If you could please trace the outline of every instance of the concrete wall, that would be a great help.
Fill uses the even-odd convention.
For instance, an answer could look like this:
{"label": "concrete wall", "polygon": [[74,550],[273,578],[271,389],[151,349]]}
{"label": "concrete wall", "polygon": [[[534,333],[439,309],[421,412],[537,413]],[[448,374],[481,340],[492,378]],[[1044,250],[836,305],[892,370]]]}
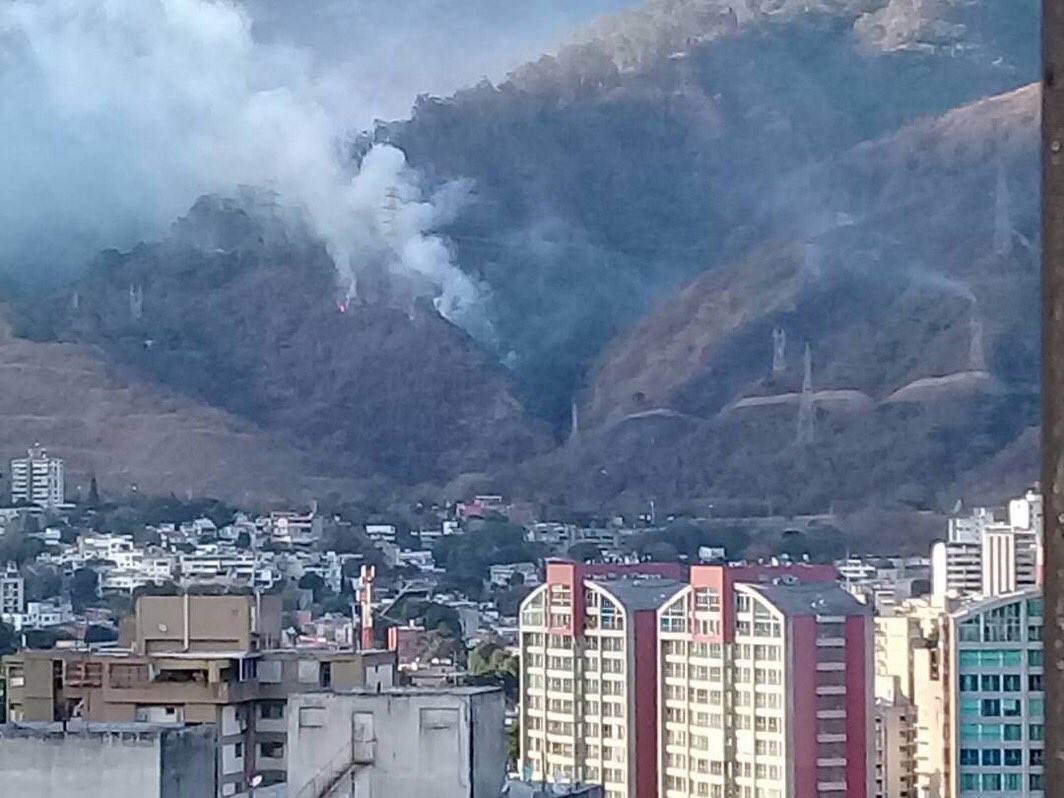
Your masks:
{"label": "concrete wall", "polygon": [[400,690],[331,694],[315,693],[292,697],[289,702],[288,784],[294,796],[316,777],[322,782],[341,773],[352,758],[361,760],[333,794],[337,798],[388,798],[425,795],[434,798],[497,798],[505,775],[504,701],[500,690],[463,688],[451,690]]}
{"label": "concrete wall", "polygon": [[202,798],[215,795],[214,760],[214,734],[211,728],[146,733],[82,734],[44,734],[0,729],[0,794],[38,798],[68,798],[75,796],[118,798]]}
{"label": "concrete wall", "polygon": [[[160,798],[209,798],[217,792],[217,738],[215,726],[203,726],[164,732],[161,739]],[[112,798],[118,798],[108,793],[101,793]]]}

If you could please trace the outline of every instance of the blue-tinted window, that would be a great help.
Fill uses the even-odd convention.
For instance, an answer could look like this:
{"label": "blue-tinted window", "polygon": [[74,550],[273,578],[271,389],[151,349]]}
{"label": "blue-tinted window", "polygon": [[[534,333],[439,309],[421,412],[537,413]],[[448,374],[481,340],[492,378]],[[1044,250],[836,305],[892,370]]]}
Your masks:
{"label": "blue-tinted window", "polygon": [[960,702],[960,712],[962,716],[980,715],[980,699],[976,698],[963,698]]}
{"label": "blue-tinted window", "polygon": [[1033,698],[1028,701],[1029,715],[1036,718],[1044,716],[1044,699],[1038,698]]}
{"label": "blue-tinted window", "polygon": [[1007,741],[1018,741],[1023,739],[1022,728],[1022,724],[1005,724],[1003,739]]}
{"label": "blue-tinted window", "polygon": [[1028,677],[1028,689],[1033,692],[1043,692],[1043,674],[1030,674]]}
{"label": "blue-tinted window", "polygon": [[979,690],[979,677],[975,675],[968,675],[966,674],[959,677],[960,690],[963,692],[975,692]]}
{"label": "blue-tinted window", "polygon": [[982,790],[986,792],[996,792],[1001,790],[1002,781],[1000,773],[984,773],[982,776]]}
{"label": "blue-tinted window", "polygon": [[972,791],[980,789],[979,774],[965,773],[961,775],[961,789]]}
{"label": "blue-tinted window", "polygon": [[1001,703],[1002,705],[1002,714],[1007,717],[1019,717],[1022,713],[1022,701],[1019,699],[1003,699]]}
{"label": "blue-tinted window", "polygon": [[1029,739],[1033,741],[1042,741],[1044,738],[1044,728],[1043,724],[1037,723],[1033,723],[1029,725]]}
{"label": "blue-tinted window", "polygon": [[1042,625],[1028,625],[1028,641],[1035,642],[1040,642],[1042,639]]}
{"label": "blue-tinted window", "polygon": [[1004,749],[1004,765],[1009,766],[1022,766],[1023,762],[1023,749]]}
{"label": "blue-tinted window", "polygon": [[1028,653],[1028,664],[1032,666],[1039,667],[1043,665],[1043,653],[1042,649],[1031,649]]}
{"label": "blue-tinted window", "polygon": [[993,674],[990,674],[981,676],[981,690],[985,692],[998,692],[1001,688],[1001,680],[999,675]]}
{"label": "blue-tinted window", "polygon": [[980,714],[985,717],[999,717],[1001,714],[1001,699],[983,699],[981,703]]}
{"label": "blue-tinted window", "polygon": [[979,765],[980,755],[979,749],[967,748],[962,748],[960,751],[960,765]]}
{"label": "blue-tinted window", "polygon": [[1031,774],[1029,784],[1031,791],[1043,790],[1043,774]]}
{"label": "blue-tinted window", "polygon": [[1043,614],[1043,599],[1039,598],[1035,598],[1033,599],[1029,599],[1027,603],[1027,615],[1033,617],[1041,617]]}
{"label": "blue-tinted window", "polygon": [[1043,765],[1043,749],[1039,748],[1034,748],[1030,750],[1030,766],[1039,766]]}
{"label": "blue-tinted window", "polygon": [[1018,773],[1005,773],[1003,779],[1003,787],[1006,792],[1014,792],[1022,790],[1022,776]]}
{"label": "blue-tinted window", "polygon": [[994,748],[982,749],[981,764],[984,766],[1000,766],[1002,761],[1001,750]]}
{"label": "blue-tinted window", "polygon": [[1007,674],[1002,677],[1002,689],[1007,692],[1017,692],[1021,690],[1022,681],[1019,674]]}

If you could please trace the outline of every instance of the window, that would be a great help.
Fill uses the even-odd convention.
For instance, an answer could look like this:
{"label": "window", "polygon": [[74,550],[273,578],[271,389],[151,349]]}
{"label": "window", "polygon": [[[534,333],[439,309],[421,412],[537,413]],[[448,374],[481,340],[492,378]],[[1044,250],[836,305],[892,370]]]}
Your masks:
{"label": "window", "polygon": [[981,690],[984,692],[999,692],[1001,688],[1001,680],[999,675],[983,675],[981,678]]}
{"label": "window", "polygon": [[1044,728],[1043,724],[1037,724],[1033,723],[1029,725],[1029,739],[1032,741],[1040,741],[1044,740]]}
{"label": "window", "polygon": [[1031,774],[1029,778],[1029,786],[1032,791],[1038,791],[1043,790],[1043,774]]}
{"label": "window", "polygon": [[1031,642],[1040,642],[1042,639],[1042,625],[1028,625],[1028,634],[1027,639]]}
{"label": "window", "polygon": [[1032,649],[1028,651],[1028,664],[1033,667],[1041,667],[1043,664],[1043,653],[1042,649]]}
{"label": "window", "polygon": [[996,792],[1001,790],[1001,774],[997,773],[984,773],[982,776],[982,790],[986,792]]}
{"label": "window", "polygon": [[265,719],[279,720],[284,718],[285,702],[281,701],[268,701],[260,705],[260,718]]}
{"label": "window", "polygon": [[233,745],[233,753],[234,757],[239,759],[243,757],[243,742],[238,742]]}
{"label": "window", "polygon": [[1044,754],[1043,749],[1039,748],[1030,750],[1030,765],[1033,767],[1042,766],[1043,764]]}
{"label": "window", "polygon": [[1003,776],[1004,791],[1008,792],[1018,792],[1021,788],[1022,779],[1021,774],[1015,773],[1006,773]]}
{"label": "window", "polygon": [[960,692],[977,692],[979,689],[979,676],[964,674],[959,677]]}
{"label": "window", "polygon": [[962,748],[960,751],[960,764],[963,766],[978,766],[980,759],[980,753],[979,749],[967,748]]}
{"label": "window", "polygon": [[1023,749],[1005,749],[1003,753],[1004,755],[1004,765],[1011,767],[1022,766],[1023,760]]}
{"label": "window", "polygon": [[984,766],[1000,766],[1002,758],[1000,749],[993,748],[991,749],[982,749],[981,764]]}
{"label": "window", "polygon": [[1031,698],[1028,703],[1029,715],[1035,718],[1039,718],[1044,716],[1044,699]]}
{"label": "window", "polygon": [[1022,725],[1018,724],[1005,724],[1003,731],[1004,731],[1003,738],[1006,741],[1017,741],[1022,740],[1023,736],[1022,731]]}
{"label": "window", "polygon": [[1043,674],[1030,674],[1028,677],[1028,689],[1032,692],[1043,692]]}
{"label": "window", "polygon": [[1018,699],[1005,699],[1001,701],[1002,710],[1002,714],[1007,717],[1019,717],[1022,713],[1022,702]]}
{"label": "window", "polygon": [[1002,689],[1006,692],[1018,692],[1021,688],[1021,677],[1017,674],[1007,674],[1002,677]]}
{"label": "window", "polygon": [[1033,599],[1029,599],[1027,603],[1027,613],[1029,617],[1042,617],[1043,613],[1043,598],[1035,598]]}
{"label": "window", "polygon": [[980,714],[985,717],[997,717],[1001,715],[1001,701],[998,699],[983,699],[981,703]]}
{"label": "window", "polygon": [[259,752],[261,757],[266,758],[284,758],[284,743],[278,742],[264,742],[259,744]]}

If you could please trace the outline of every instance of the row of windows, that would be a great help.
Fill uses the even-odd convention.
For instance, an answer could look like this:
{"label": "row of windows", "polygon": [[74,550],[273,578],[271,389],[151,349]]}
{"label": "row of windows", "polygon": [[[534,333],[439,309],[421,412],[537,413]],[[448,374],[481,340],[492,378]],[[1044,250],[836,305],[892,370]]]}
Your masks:
{"label": "row of windows", "polygon": [[[1000,766],[1019,767],[1023,765],[1024,754],[1025,748],[985,748],[981,749],[973,748],[961,748],[960,753],[960,765],[965,766],[973,766],[996,767]],[[1029,749],[1028,754],[1028,764],[1032,766],[1041,766],[1043,762],[1043,749]]]}
{"label": "row of windows", "polygon": [[[960,701],[960,712],[962,716],[1001,717],[1020,717],[1023,713],[1023,704],[1021,699],[977,699],[965,698]],[[1040,699],[1030,699],[1027,707],[1032,717],[1041,717],[1044,709],[1044,701]]]}
{"label": "row of windows", "polygon": [[[980,676],[972,674],[962,674],[959,678],[960,692],[1020,692],[1023,686],[1023,677],[1019,674],[985,674]],[[1032,692],[1041,692],[1043,688],[1043,674],[1029,674],[1027,678],[1027,689]]]}
{"label": "row of windows", "polygon": [[[1022,774],[1010,773],[985,773],[981,774],[971,773],[961,773],[960,784],[962,793],[967,792],[1019,792],[1023,791]],[[1029,790],[1038,791],[1043,789],[1043,774],[1030,774],[1028,780]]]}
{"label": "row of windows", "polygon": [[[1023,651],[1016,649],[987,649],[983,650],[959,650],[958,659],[961,667],[1020,667],[1023,660]],[[1027,650],[1027,665],[1034,667],[1041,667],[1043,663],[1043,652],[1040,648]]]}
{"label": "row of windows", "polygon": [[[959,732],[960,739],[964,741],[999,741],[1014,742],[1023,740],[1023,725],[1016,723],[961,723]],[[1030,723],[1028,727],[1028,741],[1042,741],[1044,737],[1044,726],[1040,723]]]}

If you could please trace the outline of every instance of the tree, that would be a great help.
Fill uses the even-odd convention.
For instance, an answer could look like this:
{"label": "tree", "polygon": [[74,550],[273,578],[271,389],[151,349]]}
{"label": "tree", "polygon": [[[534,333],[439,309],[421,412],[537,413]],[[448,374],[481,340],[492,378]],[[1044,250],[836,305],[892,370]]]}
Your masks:
{"label": "tree", "polygon": [[0,656],[14,653],[17,648],[17,639],[15,631],[13,627],[6,623],[0,622]]}
{"label": "tree", "polygon": [[602,552],[598,545],[590,542],[581,542],[575,544],[569,548],[567,553],[569,558],[577,562],[591,562],[600,560],[602,556]]}
{"label": "tree", "polygon": [[90,568],[80,568],[74,572],[71,582],[71,599],[74,607],[80,611],[97,600],[99,593],[99,577],[97,572]]}
{"label": "tree", "polygon": [[315,573],[306,573],[300,579],[298,583],[299,588],[305,590],[310,590],[313,595],[313,599],[315,603],[321,602],[325,594],[328,590],[324,580],[321,576]]}
{"label": "tree", "polygon": [[110,627],[94,624],[90,624],[87,628],[85,634],[85,643],[90,644],[97,643],[112,642],[118,639],[117,631]]}

